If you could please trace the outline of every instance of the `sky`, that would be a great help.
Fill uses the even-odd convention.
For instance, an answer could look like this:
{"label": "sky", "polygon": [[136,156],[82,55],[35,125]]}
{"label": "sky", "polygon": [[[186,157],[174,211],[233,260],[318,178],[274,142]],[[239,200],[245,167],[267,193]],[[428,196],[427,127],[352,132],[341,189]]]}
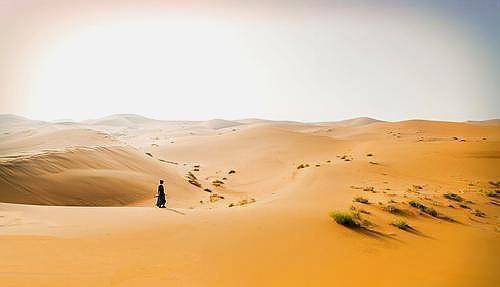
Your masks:
{"label": "sky", "polygon": [[41,120],[71,119],[78,120],[97,118],[118,113],[132,113],[164,120],[190,120],[258,118],[305,121],[329,121],[363,116],[392,121],[418,118],[423,119],[456,121],[500,118],[500,1],[444,1],[346,1],[190,1],[0,0],[0,113],[15,114]]}

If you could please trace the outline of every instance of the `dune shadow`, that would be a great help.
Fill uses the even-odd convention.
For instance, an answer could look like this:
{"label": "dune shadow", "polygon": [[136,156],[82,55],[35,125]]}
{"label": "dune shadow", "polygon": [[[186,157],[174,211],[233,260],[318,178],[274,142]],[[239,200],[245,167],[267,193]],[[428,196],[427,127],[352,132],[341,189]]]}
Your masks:
{"label": "dune shadow", "polygon": [[426,238],[431,239],[435,239],[435,238],[425,234],[412,227],[408,227],[410,228],[402,229],[400,230],[402,230],[415,235]]}
{"label": "dune shadow", "polygon": [[363,235],[376,239],[382,240],[387,239],[396,240],[394,241],[399,241],[399,240],[389,235],[376,230],[365,227],[359,227],[355,228],[352,228],[352,230]]}
{"label": "dune shadow", "polygon": [[177,213],[182,215],[186,215],[187,214],[180,211],[170,208],[164,208],[167,210]]}

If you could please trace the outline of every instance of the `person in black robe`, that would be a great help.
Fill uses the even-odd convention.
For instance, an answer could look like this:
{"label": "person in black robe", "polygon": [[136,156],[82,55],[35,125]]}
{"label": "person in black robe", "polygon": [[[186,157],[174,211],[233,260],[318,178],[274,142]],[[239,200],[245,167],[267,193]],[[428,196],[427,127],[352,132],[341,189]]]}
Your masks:
{"label": "person in black robe", "polygon": [[158,187],[157,201],[156,206],[160,208],[166,208],[165,203],[166,205],[166,195],[164,191],[163,180],[160,180],[160,183]]}

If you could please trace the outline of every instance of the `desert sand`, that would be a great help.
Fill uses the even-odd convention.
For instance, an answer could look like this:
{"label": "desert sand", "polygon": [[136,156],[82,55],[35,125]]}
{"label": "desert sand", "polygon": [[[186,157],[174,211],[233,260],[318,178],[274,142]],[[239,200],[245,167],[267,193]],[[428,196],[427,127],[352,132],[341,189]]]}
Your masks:
{"label": "desert sand", "polygon": [[[0,286],[208,286],[499,286],[500,244],[500,120],[477,122],[444,122],[420,120],[389,122],[361,118],[338,122],[307,123],[253,119],[196,121],[160,121],[133,115],[116,115],[91,121],[49,123],[0,114]],[[154,208],[158,179],[164,179],[168,200],[168,209]],[[329,212],[350,213],[360,226],[354,227],[337,224]]]}

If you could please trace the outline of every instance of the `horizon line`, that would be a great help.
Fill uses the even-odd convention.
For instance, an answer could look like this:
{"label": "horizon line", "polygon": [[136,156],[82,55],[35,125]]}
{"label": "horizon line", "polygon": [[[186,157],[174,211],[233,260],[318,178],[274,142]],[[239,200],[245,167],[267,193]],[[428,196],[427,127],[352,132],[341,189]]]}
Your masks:
{"label": "horizon line", "polygon": [[136,116],[155,121],[176,122],[204,122],[216,120],[231,121],[236,122],[244,120],[256,120],[278,122],[292,122],[309,124],[330,123],[350,121],[360,119],[366,119],[381,122],[389,122],[420,121],[450,122],[458,123],[475,122],[483,122],[500,120],[500,118],[472,119],[468,119],[459,121],[455,120],[448,120],[425,118],[411,118],[399,120],[388,120],[366,116],[361,116],[348,118],[312,121],[306,121],[286,119],[275,119],[255,117],[245,117],[234,119],[227,119],[220,117],[216,117],[202,120],[184,119],[161,119],[142,115],[135,113],[115,113],[100,117],[83,119],[84,120],[75,120],[70,118],[66,118],[47,120],[38,119],[27,116],[11,113],[0,113],[0,116],[10,116],[19,117],[27,120],[36,121],[47,123],[69,122],[76,123],[82,123],[99,120],[115,116]]}

